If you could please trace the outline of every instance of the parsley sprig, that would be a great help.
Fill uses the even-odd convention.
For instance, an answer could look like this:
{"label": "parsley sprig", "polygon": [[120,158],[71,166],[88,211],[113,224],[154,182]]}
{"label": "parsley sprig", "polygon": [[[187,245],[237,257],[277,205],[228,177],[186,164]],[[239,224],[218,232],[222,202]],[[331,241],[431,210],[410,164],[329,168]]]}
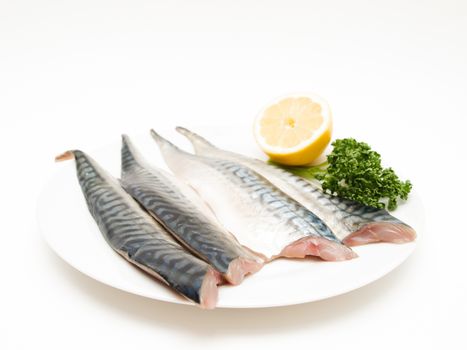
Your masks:
{"label": "parsley sprig", "polygon": [[381,155],[370,148],[367,143],[359,142],[352,138],[336,139],[332,144],[333,150],[327,157],[327,161],[316,166],[300,167],[280,166],[286,170],[308,179],[316,179],[320,181],[324,191],[343,198],[351,199],[370,206],[392,210],[397,209],[398,199],[406,200],[412,188],[410,181],[401,181],[392,168],[383,168],[381,164]]}

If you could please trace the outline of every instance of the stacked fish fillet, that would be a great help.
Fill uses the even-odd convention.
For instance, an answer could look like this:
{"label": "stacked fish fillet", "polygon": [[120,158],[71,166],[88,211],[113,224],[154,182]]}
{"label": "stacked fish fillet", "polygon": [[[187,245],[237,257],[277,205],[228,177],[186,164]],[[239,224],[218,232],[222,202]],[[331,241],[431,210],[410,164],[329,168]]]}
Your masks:
{"label": "stacked fish fillet", "polygon": [[328,261],[339,261],[358,257],[349,246],[381,241],[399,243],[415,240],[415,231],[409,226],[391,215],[385,209],[378,209],[323,193],[318,186],[268,163],[217,148],[200,136],[180,126],[176,130],[189,139],[193,145],[196,154],[186,153],[152,130],[150,131],[173,175],[149,165],[136,150],[127,136],[123,136],[121,159],[122,171],[120,180],[115,179],[84,152],[77,150],[69,151],[57,157],[57,161],[75,158],[78,179],[89,209],[109,245],[131,263],[162,281],[183,296],[204,308],[211,309],[217,305],[218,285],[223,283],[240,284],[246,275],[255,273],[266,263],[278,257],[297,258],[315,256]]}

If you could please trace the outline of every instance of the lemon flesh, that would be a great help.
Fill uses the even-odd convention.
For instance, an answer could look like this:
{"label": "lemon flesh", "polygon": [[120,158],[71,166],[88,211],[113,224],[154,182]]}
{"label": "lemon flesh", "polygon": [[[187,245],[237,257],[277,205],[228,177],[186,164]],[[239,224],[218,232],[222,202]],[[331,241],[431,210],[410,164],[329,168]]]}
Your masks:
{"label": "lemon flesh", "polygon": [[256,140],[261,149],[273,160],[279,163],[290,165],[303,165],[308,164],[320,156],[331,140],[332,128],[332,118],[328,104],[321,98],[315,95],[308,95],[306,96],[290,96],[279,100],[264,109],[260,114],[255,121],[254,131]]}

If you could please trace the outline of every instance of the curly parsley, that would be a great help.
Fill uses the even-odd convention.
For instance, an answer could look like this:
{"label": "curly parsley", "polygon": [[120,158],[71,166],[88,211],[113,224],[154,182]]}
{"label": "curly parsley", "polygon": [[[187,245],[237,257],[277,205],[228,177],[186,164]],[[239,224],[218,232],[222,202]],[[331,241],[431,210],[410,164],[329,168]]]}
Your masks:
{"label": "curly parsley", "polygon": [[327,162],[316,166],[302,167],[279,166],[299,176],[310,179],[316,179],[320,181],[324,191],[343,198],[354,200],[367,205],[379,208],[386,208],[392,210],[396,209],[398,199],[407,199],[412,187],[410,181],[401,181],[392,168],[383,168],[381,164],[381,158],[380,154],[372,150],[370,146],[363,142],[359,142],[352,138],[336,139],[332,144],[333,150],[327,157]]}

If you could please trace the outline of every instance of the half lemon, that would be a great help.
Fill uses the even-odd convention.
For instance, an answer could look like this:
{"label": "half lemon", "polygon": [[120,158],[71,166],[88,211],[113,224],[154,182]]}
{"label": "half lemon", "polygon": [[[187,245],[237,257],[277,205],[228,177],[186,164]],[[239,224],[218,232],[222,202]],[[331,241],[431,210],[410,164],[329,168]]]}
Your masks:
{"label": "half lemon", "polygon": [[295,95],[282,98],[267,106],[257,117],[254,124],[254,135],[259,146],[272,160],[282,164],[291,165],[303,165],[308,164],[320,156],[331,140],[332,128],[332,118],[329,106],[320,96],[307,94],[308,95]]}

